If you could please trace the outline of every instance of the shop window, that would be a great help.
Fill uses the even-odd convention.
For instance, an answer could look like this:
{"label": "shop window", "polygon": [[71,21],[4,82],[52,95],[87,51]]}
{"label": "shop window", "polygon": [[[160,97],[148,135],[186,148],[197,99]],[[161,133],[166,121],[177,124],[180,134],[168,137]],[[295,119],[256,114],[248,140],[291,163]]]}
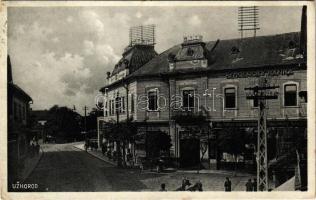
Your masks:
{"label": "shop window", "polygon": [[236,108],[236,89],[232,87],[230,88],[225,88],[224,92],[225,100],[225,109],[232,109]]}
{"label": "shop window", "polygon": [[183,104],[182,104],[184,109],[187,110],[194,109],[194,90],[184,90],[182,91],[182,95],[183,99],[182,97]]}
{"label": "shop window", "polygon": [[148,93],[148,110],[151,111],[157,111],[158,109],[158,96],[157,92],[158,93],[157,89],[152,89],[154,90],[150,90]]}
{"label": "shop window", "polygon": [[297,106],[297,85],[295,84],[288,84],[284,86],[284,106]]}

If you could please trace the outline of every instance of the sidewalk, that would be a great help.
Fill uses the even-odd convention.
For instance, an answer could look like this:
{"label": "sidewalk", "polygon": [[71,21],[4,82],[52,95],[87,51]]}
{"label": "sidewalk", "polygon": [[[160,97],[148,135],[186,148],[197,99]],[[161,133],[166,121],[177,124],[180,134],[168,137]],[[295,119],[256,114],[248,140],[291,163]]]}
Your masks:
{"label": "sidewalk", "polygon": [[[199,174],[219,174],[229,176],[248,176],[246,177],[253,176],[247,173],[230,171],[222,170],[216,170],[204,169],[197,171],[199,170],[185,170],[181,169],[167,168],[166,171],[171,171],[180,173]],[[115,166],[117,165],[117,163],[109,159],[105,156],[104,156],[100,150],[89,150],[86,152],[98,158]],[[76,143],[78,144],[74,144],[73,146],[81,150],[85,151],[83,143]],[[146,173],[147,171],[150,172],[149,170],[145,170],[142,172]],[[154,173],[156,172],[151,172]]]}
{"label": "sidewalk", "polygon": [[27,157],[24,162],[24,167],[21,171],[19,175],[19,179],[22,184],[28,177],[32,172],[39,162],[42,157],[43,153],[43,150],[41,146],[40,149],[40,150],[38,155],[34,155],[34,157]]}
{"label": "sidewalk", "polygon": [[[116,166],[117,164],[117,163],[109,159],[105,156],[103,155],[101,151],[97,150],[96,151],[94,150],[87,150],[86,152],[97,158],[106,162],[112,165]],[[73,145],[74,147],[79,149],[85,151],[84,144],[85,143],[78,143],[80,144],[75,144]]]}

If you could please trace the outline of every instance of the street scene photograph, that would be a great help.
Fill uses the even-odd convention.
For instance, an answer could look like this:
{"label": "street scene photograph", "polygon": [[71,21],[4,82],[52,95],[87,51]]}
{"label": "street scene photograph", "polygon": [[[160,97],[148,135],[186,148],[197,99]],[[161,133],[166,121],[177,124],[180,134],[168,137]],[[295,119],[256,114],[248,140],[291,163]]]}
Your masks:
{"label": "street scene photograph", "polygon": [[7,7],[7,147],[7,192],[143,192],[147,191],[164,192],[182,191],[191,192],[215,191],[230,192],[269,192],[288,191],[305,192],[310,190],[308,179],[308,127],[308,108],[307,54],[308,6],[259,6],[253,5],[243,6],[85,6]]}

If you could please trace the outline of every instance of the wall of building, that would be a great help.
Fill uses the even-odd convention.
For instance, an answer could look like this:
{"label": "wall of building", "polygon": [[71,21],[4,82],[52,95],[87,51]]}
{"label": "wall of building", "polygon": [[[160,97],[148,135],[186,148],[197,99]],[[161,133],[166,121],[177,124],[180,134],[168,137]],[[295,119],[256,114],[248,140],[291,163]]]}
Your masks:
{"label": "wall of building", "polygon": [[[212,110],[208,112],[212,119],[232,119],[236,120],[241,119],[256,119],[258,109],[253,107],[253,100],[246,100],[246,92],[243,88],[249,87],[253,87],[258,81],[258,77],[252,77],[233,79],[228,79],[222,76],[217,77],[208,77],[208,86],[209,90],[214,88],[215,98],[211,97],[209,101],[206,102],[207,106]],[[299,92],[303,91],[307,91],[306,86],[306,70],[296,71],[290,76],[284,75],[274,76],[269,79],[268,80],[269,85],[276,85],[281,87],[275,91],[278,91],[278,99],[268,100],[267,105],[268,109],[267,110],[268,118],[274,119],[297,118],[306,116],[306,103],[302,102],[303,101],[299,96]],[[237,91],[237,109],[227,110],[223,109],[224,101],[223,96],[225,87],[236,87]],[[290,107],[284,106],[284,84],[297,84],[297,106]]]}
{"label": "wall of building", "polygon": [[[145,121],[143,120],[152,121],[168,121],[169,119],[169,87],[168,82],[163,81],[158,79],[152,79],[150,80],[141,80],[137,82],[137,121]],[[148,91],[153,90],[154,90],[157,89],[158,93],[158,110],[156,111],[147,111],[147,95]]]}

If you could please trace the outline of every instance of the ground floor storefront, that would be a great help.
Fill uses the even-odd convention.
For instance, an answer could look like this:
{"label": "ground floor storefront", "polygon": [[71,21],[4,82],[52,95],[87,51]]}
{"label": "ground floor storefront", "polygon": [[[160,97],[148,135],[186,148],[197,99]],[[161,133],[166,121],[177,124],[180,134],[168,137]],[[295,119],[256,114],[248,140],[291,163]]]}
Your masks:
{"label": "ground floor storefront", "polygon": [[[244,171],[250,173],[256,173],[256,157],[257,135],[257,123],[255,120],[251,121],[241,121],[236,120],[232,121],[208,121],[202,124],[197,125],[190,123],[178,123],[174,121],[159,122],[151,121],[137,123],[137,132],[133,140],[123,145],[120,145],[121,151],[126,160],[128,160],[127,156],[130,156],[135,166],[142,165],[143,161],[149,158],[158,157],[168,157],[168,164],[175,168],[194,169],[235,170]],[[307,143],[307,121],[303,119],[301,120],[268,120],[267,124],[268,158],[269,161],[279,162],[278,160],[286,155],[291,154],[297,150],[304,156],[306,150],[303,148]],[[167,134],[170,138],[170,149],[161,151],[157,146],[160,140],[156,134]],[[271,180],[274,173],[277,176],[279,170],[285,167],[294,172],[293,164],[296,162],[290,161],[282,164],[271,166]],[[111,140],[105,140],[107,150],[112,153],[118,152],[118,142]],[[107,133],[104,128],[99,135],[99,140],[101,145],[103,136]]]}

